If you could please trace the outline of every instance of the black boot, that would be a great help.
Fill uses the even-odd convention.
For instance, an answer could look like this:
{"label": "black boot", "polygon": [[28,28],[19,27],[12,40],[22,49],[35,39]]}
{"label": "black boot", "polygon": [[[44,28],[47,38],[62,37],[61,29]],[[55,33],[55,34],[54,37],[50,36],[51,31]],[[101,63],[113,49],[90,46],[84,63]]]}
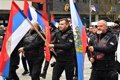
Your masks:
{"label": "black boot", "polygon": [[42,72],[40,76],[45,79],[46,77],[47,71],[49,64],[48,60],[47,62],[46,60],[43,70],[43,74]]}
{"label": "black boot", "polygon": [[54,63],[51,63],[51,67],[54,67],[56,62],[52,62]]}

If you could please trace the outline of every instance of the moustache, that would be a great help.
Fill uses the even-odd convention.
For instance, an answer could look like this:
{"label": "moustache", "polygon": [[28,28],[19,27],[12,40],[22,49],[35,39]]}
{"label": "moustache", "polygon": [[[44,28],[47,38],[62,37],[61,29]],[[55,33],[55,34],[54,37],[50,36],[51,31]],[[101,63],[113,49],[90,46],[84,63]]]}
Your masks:
{"label": "moustache", "polygon": [[98,34],[102,34],[102,31],[98,30],[97,33]]}

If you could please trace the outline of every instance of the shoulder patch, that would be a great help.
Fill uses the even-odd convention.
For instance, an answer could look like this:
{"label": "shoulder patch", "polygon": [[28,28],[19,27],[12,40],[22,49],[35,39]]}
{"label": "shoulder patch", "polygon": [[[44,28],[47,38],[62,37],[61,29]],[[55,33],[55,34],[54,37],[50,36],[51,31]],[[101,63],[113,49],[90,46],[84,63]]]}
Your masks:
{"label": "shoulder patch", "polygon": [[71,40],[70,38],[69,42],[73,42],[72,38]]}
{"label": "shoulder patch", "polygon": [[112,42],[109,43],[112,45],[114,45],[114,43]]}

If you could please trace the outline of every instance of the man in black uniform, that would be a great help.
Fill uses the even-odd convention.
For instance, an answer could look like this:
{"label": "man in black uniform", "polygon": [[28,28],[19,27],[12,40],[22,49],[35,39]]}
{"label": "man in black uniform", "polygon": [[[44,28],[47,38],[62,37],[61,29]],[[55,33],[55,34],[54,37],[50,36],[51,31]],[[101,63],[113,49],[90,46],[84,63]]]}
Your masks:
{"label": "man in black uniform", "polygon": [[107,22],[104,20],[100,20],[99,22],[98,20],[97,29],[98,29],[97,32],[97,40],[96,45],[90,46],[88,48],[89,51],[95,54],[94,55],[90,60],[91,60],[93,64],[92,66],[93,66],[90,80],[118,80],[118,76],[115,66],[116,68],[115,63],[115,52],[117,48],[117,40],[115,35],[110,31],[109,30],[107,26]]}
{"label": "man in black uniform", "polygon": [[75,52],[74,47],[74,42],[73,33],[71,27],[70,28],[68,19],[61,19],[59,23],[59,31],[56,35],[56,40],[54,44],[49,44],[49,48],[54,48],[57,55],[56,62],[55,67],[54,65],[53,71],[52,80],[59,80],[60,77],[63,71],[64,70],[65,70],[66,78],[66,80],[73,80],[74,70],[74,56]]}

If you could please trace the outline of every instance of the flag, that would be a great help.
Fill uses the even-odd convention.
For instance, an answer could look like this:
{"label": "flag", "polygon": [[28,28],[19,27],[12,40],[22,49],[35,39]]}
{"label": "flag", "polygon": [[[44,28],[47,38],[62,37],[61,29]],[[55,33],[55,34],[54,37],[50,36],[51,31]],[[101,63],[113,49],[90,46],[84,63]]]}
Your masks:
{"label": "flag", "polygon": [[[29,15],[27,16],[32,22],[32,20],[38,22],[38,24],[43,28],[41,29],[45,32],[46,40],[49,44],[50,42],[50,26],[49,25],[47,16],[43,16],[40,12],[35,9],[34,7],[30,6],[29,5],[27,1],[28,0],[24,0],[24,11],[26,15]],[[46,55],[46,60],[49,61],[50,59],[50,51],[48,47],[45,47]],[[45,14],[44,13],[44,15],[45,15]],[[47,14],[46,13],[46,15],[47,15]]]}
{"label": "flag", "polygon": [[24,14],[28,17],[29,5],[27,1],[28,0],[24,0]]}
{"label": "flag", "polygon": [[10,60],[10,56],[13,51],[19,42],[21,40],[31,27],[30,23],[26,16],[25,16],[17,5],[13,0],[12,2],[10,14],[8,26],[6,32],[4,39],[2,48],[0,58],[0,76],[2,76],[6,78],[7,77],[9,77],[9,70]]}
{"label": "flag", "polygon": [[51,24],[52,22],[54,26],[58,28],[59,23],[56,21],[53,15],[51,15]]}
{"label": "flag", "polygon": [[38,22],[38,23],[42,28],[43,32],[45,27],[44,20],[46,20],[45,17],[43,18],[42,14],[40,14],[37,10],[36,11],[34,7],[30,6],[29,5],[27,1],[28,0],[24,0],[24,14],[28,17],[31,22],[32,20]]}
{"label": "flag", "polygon": [[87,43],[87,38],[85,30],[80,18],[76,8],[74,4],[73,0],[69,0],[70,4],[70,9],[72,22],[72,26],[73,30],[75,43],[76,53],[77,60],[78,70],[78,80],[84,80],[83,74],[84,66],[84,54],[83,54],[85,51]]}

